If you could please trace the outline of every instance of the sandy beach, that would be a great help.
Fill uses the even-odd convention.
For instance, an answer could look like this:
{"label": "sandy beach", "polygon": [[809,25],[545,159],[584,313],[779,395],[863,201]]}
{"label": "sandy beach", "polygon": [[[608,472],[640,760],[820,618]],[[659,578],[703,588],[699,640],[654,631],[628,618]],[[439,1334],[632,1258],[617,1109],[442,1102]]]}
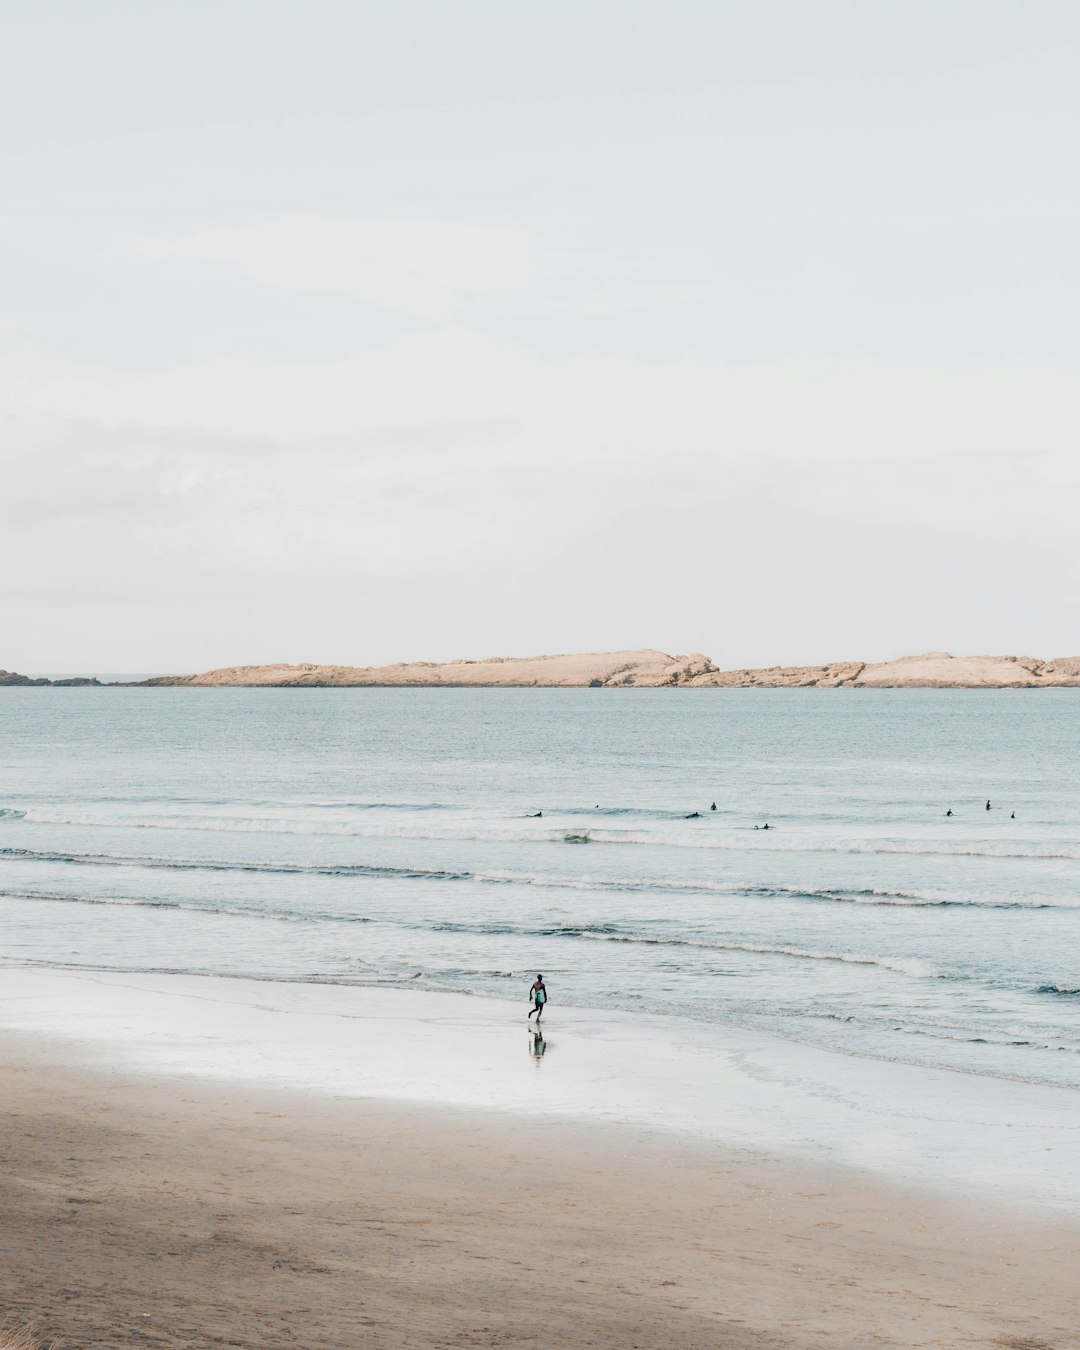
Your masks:
{"label": "sandy beach", "polygon": [[180,1083],[72,1070],[59,1063],[54,1048],[24,1040],[8,1047],[3,1068],[4,1152],[0,1246],[4,1307],[78,1350],[110,1346],[665,1346],[798,1347],[1076,1346],[1075,1230],[827,1174],[614,1127],[513,1123],[476,1113],[368,1102],[334,1102],[219,1083]]}
{"label": "sandy beach", "polygon": [[[139,988],[79,985],[87,1011],[81,1036],[26,1031],[43,992],[55,1003],[64,975],[7,971],[3,1009],[7,1026],[2,1070],[4,1165],[0,1182],[0,1307],[74,1350],[119,1346],[268,1346],[868,1347],[998,1346],[1029,1350],[1080,1345],[1074,1271],[1078,1234],[1074,1215],[1019,1207],[991,1191],[984,1200],[885,1181],[854,1167],[829,1166],[636,1123],[533,1112],[526,1089],[502,1112],[386,1096],[386,1076],[372,1081],[373,1095],[267,1086],[270,1067],[255,1065],[243,1081],[234,1072],[196,1073],[192,1048],[233,1031],[237,1013],[187,980],[174,1002],[211,1010],[182,1035],[162,1019],[169,986],[160,978]],[[413,1024],[398,1011],[392,1045],[399,1053],[421,1023],[443,1032],[444,1057],[460,1060],[463,1078],[485,1071],[475,1056],[493,1053],[478,1006],[477,1026],[439,1024],[424,996],[404,995],[418,1010]],[[559,1106],[558,1057],[570,1040],[550,1030],[551,1058],[530,1061],[525,1030],[516,1026],[501,1042],[527,1083],[548,1084]],[[267,1008],[283,1065],[291,1053],[273,1002],[274,985],[253,994]],[[371,1040],[388,1017],[384,991],[372,1022],[351,1021],[356,1041]],[[401,1072],[424,1069],[419,1034]],[[311,1011],[296,1033],[298,1045],[312,1032]],[[146,1067],[154,1046],[167,1074]],[[378,1060],[357,1060],[373,1076]]]}

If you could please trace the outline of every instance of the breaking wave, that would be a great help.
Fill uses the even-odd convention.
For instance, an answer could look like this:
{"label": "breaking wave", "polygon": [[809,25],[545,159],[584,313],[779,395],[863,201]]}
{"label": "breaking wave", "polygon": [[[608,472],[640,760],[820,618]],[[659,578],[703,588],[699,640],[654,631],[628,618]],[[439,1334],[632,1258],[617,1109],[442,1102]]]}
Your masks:
{"label": "breaking wave", "polygon": [[579,925],[563,924],[537,928],[527,928],[511,924],[478,925],[465,923],[444,922],[431,925],[435,930],[451,933],[479,933],[523,937],[561,937],[664,948],[681,948],[780,956],[804,960],[839,962],[844,964],[877,966],[918,979],[950,978],[947,974],[923,960],[841,952],[830,952],[778,944],[712,940],[637,934],[611,924]]}
{"label": "breaking wave", "polygon": [[840,904],[927,908],[948,907],[1002,909],[1080,908],[1080,899],[1041,897],[1036,898],[960,896],[940,891],[876,888],[808,887],[778,883],[752,884],[701,879],[679,880],[666,878],[581,876],[524,872],[507,869],[445,869],[357,863],[324,863],[184,857],[147,854],[53,850],[0,847],[0,860],[190,872],[255,873],[273,875],[373,878],[529,886],[546,889],[599,892],[700,894],[748,898],[781,899]]}
{"label": "breaking wave", "polygon": [[[1080,859],[1080,848],[1073,843],[1043,844],[1009,841],[997,845],[986,841],[900,840],[885,838],[821,838],[777,829],[767,832],[725,826],[715,830],[704,816],[699,825],[681,822],[674,828],[671,813],[642,813],[666,822],[667,828],[656,829],[597,827],[591,825],[530,823],[517,817],[511,819],[465,820],[449,824],[430,824],[425,820],[381,823],[374,815],[381,809],[399,809],[388,803],[353,807],[364,813],[359,818],[337,820],[297,816],[149,814],[141,815],[53,807],[3,808],[0,818],[23,819],[28,823],[100,828],[255,834],[478,841],[550,844],[584,844],[778,853],[821,853],[1021,859]],[[444,808],[434,805],[404,808],[424,815]]]}
{"label": "breaking wave", "polygon": [[0,898],[35,901],[47,903],[179,911],[284,922],[321,922],[366,923],[373,922],[367,916],[326,910],[255,906],[227,905],[190,899],[147,897],[109,897],[76,895],[55,892],[0,889]]}

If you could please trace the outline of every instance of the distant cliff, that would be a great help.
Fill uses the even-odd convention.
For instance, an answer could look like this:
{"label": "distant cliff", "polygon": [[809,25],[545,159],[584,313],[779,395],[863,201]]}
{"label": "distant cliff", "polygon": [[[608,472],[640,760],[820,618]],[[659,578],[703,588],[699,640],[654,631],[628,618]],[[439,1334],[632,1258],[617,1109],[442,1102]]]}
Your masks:
{"label": "distant cliff", "polygon": [[[929,653],[882,663],[840,662],[817,666],[756,668],[721,670],[705,655],[674,656],[648,649],[622,652],[453,661],[445,663],[414,662],[377,667],[302,664],[227,667],[196,675],[159,677],[140,682],[138,687],[384,687],[711,688],[1007,688],[1080,687],[1080,656],[1048,660],[1026,657],[954,657],[947,653]],[[107,687],[95,678],[37,679],[0,670],[0,686],[62,686]]]}
{"label": "distant cliff", "polygon": [[609,653],[459,660],[441,664],[419,662],[369,668],[329,665],[278,665],[231,667],[184,678],[164,678],[148,682],[156,685],[274,687],[438,686],[443,687],[664,687],[689,685],[696,677],[716,669],[703,655],[673,656],[651,650]]}
{"label": "distant cliff", "polygon": [[233,667],[187,677],[163,677],[147,684],[210,687],[505,686],[509,687],[698,688],[714,687],[929,688],[1003,688],[1080,687],[1080,656],[1047,661],[1025,657],[954,657],[946,653],[930,653],[883,663],[842,662],[819,666],[720,670],[704,655],[673,656],[652,650],[613,653],[456,661],[445,663],[408,663],[374,668],[316,665],[280,665]]}
{"label": "distant cliff", "polygon": [[1023,688],[1080,686],[1080,657],[1059,658],[1049,661],[1026,657],[1001,656],[954,657],[947,653],[935,652],[874,664],[851,662],[809,667],[778,667],[729,671],[714,670],[689,681],[693,686],[741,687],[951,688]]}

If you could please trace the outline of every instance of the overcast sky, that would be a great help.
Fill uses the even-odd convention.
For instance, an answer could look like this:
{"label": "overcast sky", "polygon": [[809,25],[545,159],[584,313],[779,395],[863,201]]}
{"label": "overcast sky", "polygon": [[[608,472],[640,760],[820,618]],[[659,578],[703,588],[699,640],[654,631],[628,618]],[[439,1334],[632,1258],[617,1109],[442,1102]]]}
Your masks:
{"label": "overcast sky", "polygon": [[0,667],[31,671],[181,671],[272,660],[357,663],[648,646],[707,653],[722,666],[884,658],[926,649],[1049,656],[1080,653],[1078,617],[1080,7],[1072,0],[813,0],[594,0],[288,1],[5,0],[0,47]]}

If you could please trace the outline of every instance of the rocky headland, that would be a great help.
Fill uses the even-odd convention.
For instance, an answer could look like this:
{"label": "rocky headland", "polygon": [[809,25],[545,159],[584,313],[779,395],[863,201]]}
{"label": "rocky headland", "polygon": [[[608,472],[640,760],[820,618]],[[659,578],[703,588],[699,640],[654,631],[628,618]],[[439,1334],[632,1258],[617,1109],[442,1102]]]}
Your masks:
{"label": "rocky headland", "polygon": [[695,678],[715,669],[710,659],[702,655],[672,656],[653,649],[618,652],[452,661],[444,663],[412,662],[372,668],[314,664],[231,667],[181,679],[163,678],[151,683],[193,686],[352,687],[361,686],[420,687],[665,687],[690,685]]}
{"label": "rocky headland", "polygon": [[742,687],[951,688],[1027,688],[1080,686],[1080,657],[1061,657],[1050,660],[1012,656],[976,656],[956,657],[944,652],[932,652],[879,663],[844,662],[821,666],[712,671],[690,682],[697,686]]}
{"label": "rocky headland", "polygon": [[[449,687],[748,688],[815,687],[824,688],[1009,688],[1080,687],[1080,657],[1038,658],[1010,656],[956,657],[939,651],[878,663],[851,661],[814,666],[720,669],[702,653],[676,656],[648,649],[639,651],[451,661],[443,663],[413,662],[377,667],[307,664],[277,664],[220,668],[200,674],[156,677],[127,687]],[[112,687],[92,677],[55,679],[35,678],[0,670],[0,686]]]}
{"label": "rocky headland", "polygon": [[[849,661],[816,666],[722,669],[701,653],[676,656],[648,649],[622,652],[452,661],[444,663],[412,662],[379,667],[307,664],[278,664],[222,668],[195,675],[165,676],[139,682],[140,687],[347,687],[748,688],[816,687],[821,688],[1020,688],[1080,687],[1080,657],[1039,658],[1010,656],[954,656],[940,651],[876,663]],[[0,686],[63,686],[106,687],[94,678],[40,679],[0,671]]]}

